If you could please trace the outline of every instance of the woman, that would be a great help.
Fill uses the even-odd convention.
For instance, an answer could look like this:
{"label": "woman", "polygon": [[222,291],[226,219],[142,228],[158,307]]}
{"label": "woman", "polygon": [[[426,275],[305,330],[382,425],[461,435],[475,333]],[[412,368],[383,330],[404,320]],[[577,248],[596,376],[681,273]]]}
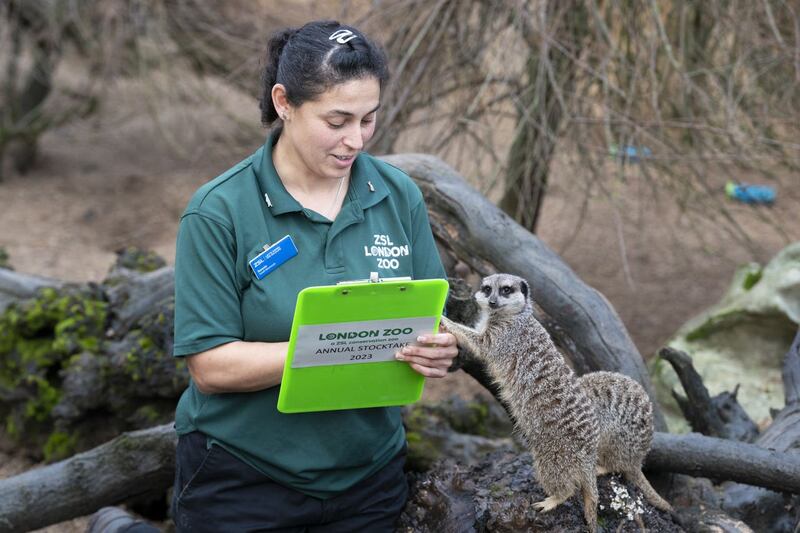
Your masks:
{"label": "woman", "polygon": [[[408,493],[403,472],[405,437],[398,408],[376,408],[284,415],[275,409],[297,292],[308,286],[334,284],[342,280],[368,278],[371,271],[384,277],[403,276],[424,279],[444,277],[419,190],[404,173],[360,151],[374,132],[380,96],[388,74],[384,52],[356,29],[328,20],[278,32],[270,41],[261,102],[262,120],[266,127],[278,122],[262,149],[196,191],[181,219],[176,253],[175,356],[185,357],[192,379],[177,408],[176,427],[179,437],[173,512],[178,531],[280,530],[285,531],[392,531]],[[418,346],[407,347],[396,355],[426,377],[444,377],[457,351],[455,338],[447,332],[422,337]],[[261,278],[247,265],[265,246],[289,235],[299,254]],[[389,260],[368,253],[373,244],[396,246],[403,252]]]}

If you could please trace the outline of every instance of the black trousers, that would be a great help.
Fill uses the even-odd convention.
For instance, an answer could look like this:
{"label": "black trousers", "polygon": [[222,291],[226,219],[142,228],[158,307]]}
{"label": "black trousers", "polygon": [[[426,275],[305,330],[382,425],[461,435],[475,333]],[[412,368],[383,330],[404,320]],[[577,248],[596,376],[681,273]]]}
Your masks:
{"label": "black trousers", "polygon": [[172,506],[173,518],[178,532],[192,532],[203,533],[273,531],[279,532],[337,533],[364,532],[393,532],[408,495],[408,487],[403,470],[405,450],[392,459],[386,467],[355,485],[343,493],[325,500],[315,498],[278,484],[218,446],[207,448],[205,434],[194,432],[179,437],[177,449],[175,485]]}

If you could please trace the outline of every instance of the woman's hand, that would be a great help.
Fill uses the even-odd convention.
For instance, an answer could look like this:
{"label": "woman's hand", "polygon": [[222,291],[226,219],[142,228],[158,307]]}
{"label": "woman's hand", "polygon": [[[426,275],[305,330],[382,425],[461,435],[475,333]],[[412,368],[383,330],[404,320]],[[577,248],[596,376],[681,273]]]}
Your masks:
{"label": "woman's hand", "polygon": [[398,360],[408,362],[415,371],[426,377],[435,378],[444,378],[458,353],[457,339],[449,332],[418,336],[418,344],[405,346],[395,355]]}

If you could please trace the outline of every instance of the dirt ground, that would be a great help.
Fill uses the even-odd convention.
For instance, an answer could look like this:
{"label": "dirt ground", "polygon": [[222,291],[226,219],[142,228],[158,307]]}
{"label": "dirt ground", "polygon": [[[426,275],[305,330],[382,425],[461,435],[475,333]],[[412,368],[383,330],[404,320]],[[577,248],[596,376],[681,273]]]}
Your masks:
{"label": "dirt ground", "polygon": [[[118,86],[95,117],[47,133],[42,139],[40,165],[24,176],[6,169],[6,181],[0,184],[0,246],[9,253],[11,266],[21,272],[76,281],[101,280],[113,262],[115,250],[129,244],[152,249],[172,263],[179,215],[195,189],[254,150],[263,140],[256,100],[209,80],[199,81],[204,89],[221,96],[225,107],[214,109],[168,97],[154,85],[130,83]],[[628,171],[633,177],[615,191],[615,204],[594,196],[583,213],[579,208],[586,193],[569,178],[570,172],[555,165],[538,233],[588,283],[604,294],[615,307],[645,358],[658,349],[685,321],[720,298],[738,265],[748,261],[765,262],[790,241],[800,239],[798,174],[784,175],[777,203],[773,208],[734,207],[740,223],[756,243],[752,250],[735,243],[722,227],[700,223],[686,214],[666,195],[656,201],[636,177],[636,168]],[[470,378],[459,372],[427,386],[425,400],[434,401],[453,392],[468,397],[479,391]],[[0,478],[19,473],[32,465],[16,458],[0,455]],[[87,521],[83,518],[45,531],[82,531]],[[156,101],[143,113],[137,103],[145,98]]]}

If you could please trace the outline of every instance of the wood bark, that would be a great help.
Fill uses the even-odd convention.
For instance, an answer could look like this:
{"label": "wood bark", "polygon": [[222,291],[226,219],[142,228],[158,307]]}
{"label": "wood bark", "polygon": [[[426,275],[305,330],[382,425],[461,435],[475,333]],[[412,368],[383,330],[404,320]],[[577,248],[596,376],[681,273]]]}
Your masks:
{"label": "wood bark", "polygon": [[[172,423],[124,434],[108,443],[58,463],[37,469],[0,481],[0,530],[12,532],[35,529],[94,512],[101,507],[120,503],[129,498],[170,487],[173,477],[176,438]],[[654,471],[680,472],[691,475],[733,480],[743,483],[800,494],[800,460],[797,456],[764,449],[758,446],[694,434],[680,435],[656,433],[652,449],[645,466]]]}
{"label": "wood bark", "polygon": [[174,270],[170,267],[163,267],[149,273],[140,273],[126,269],[118,269],[112,272],[112,277],[121,276],[124,282],[109,287],[106,291],[112,315],[111,328],[115,336],[121,337],[140,324],[142,319],[165,301],[172,298],[174,294]]}
{"label": "wood bark", "polygon": [[8,269],[0,268],[0,313],[11,303],[18,300],[32,297],[39,289],[47,287],[59,288],[64,285],[64,282],[58,280],[45,278],[16,272]]}
{"label": "wood bark", "polygon": [[422,154],[404,154],[384,157],[386,161],[404,170],[413,177],[425,196],[435,237],[443,248],[482,276],[495,272],[506,272],[519,275],[530,281],[534,302],[566,332],[576,351],[569,354],[578,374],[599,370],[617,371],[632,377],[643,385],[653,401],[656,429],[665,430],[666,425],[644,362],[616,311],[603,295],[583,282],[561,258],[534,235],[518,224],[471,186],[453,169],[436,157]]}
{"label": "wood bark", "polygon": [[103,445],[60,462],[40,468],[0,481],[0,531],[11,532],[29,531],[95,512],[99,508],[155,491],[162,491],[169,486],[173,478],[176,438],[172,423],[148,429],[124,434]]}
{"label": "wood bark", "polygon": [[706,435],[748,442],[753,442],[758,436],[758,428],[737,400],[738,386],[732,393],[726,391],[712,397],[704,384],[700,375],[693,366],[691,357],[685,353],[669,347],[660,350],[659,355],[671,364],[679,378],[686,395],[685,397],[673,390],[672,394],[693,431]]}
{"label": "wood bark", "polygon": [[656,432],[651,451],[646,460],[645,467],[651,470],[685,474],[693,476],[735,481],[775,490],[800,494],[800,459],[797,455],[766,449],[756,445],[701,435],[695,433],[682,435]]}

